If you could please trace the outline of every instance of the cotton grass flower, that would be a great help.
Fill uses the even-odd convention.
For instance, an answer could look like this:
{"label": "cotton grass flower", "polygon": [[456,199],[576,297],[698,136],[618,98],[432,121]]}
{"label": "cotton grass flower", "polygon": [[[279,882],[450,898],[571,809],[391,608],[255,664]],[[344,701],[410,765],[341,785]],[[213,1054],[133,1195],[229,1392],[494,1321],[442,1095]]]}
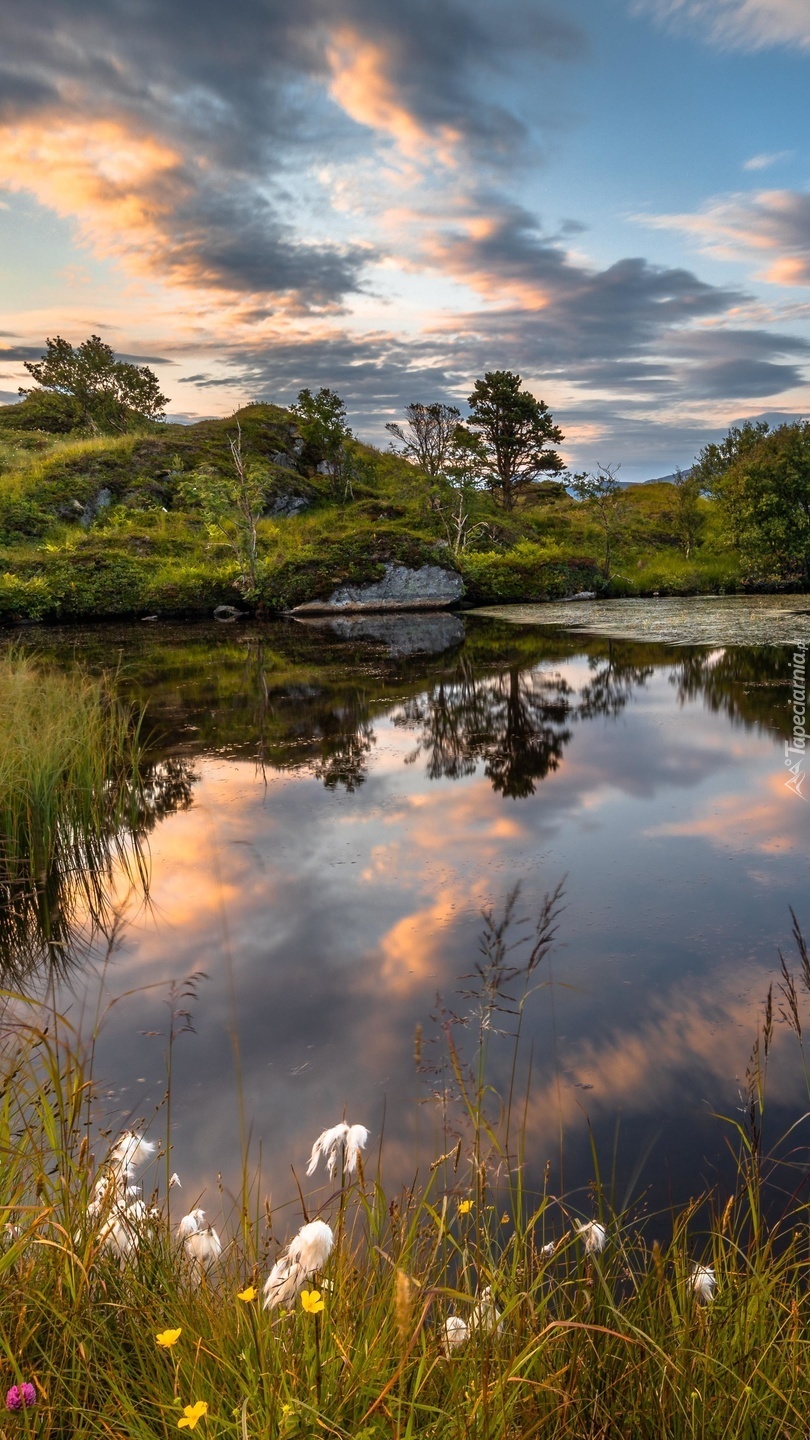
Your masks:
{"label": "cotton grass flower", "polygon": [[297,1296],[314,1274],[324,1267],[334,1246],[334,1235],[328,1224],[320,1220],[315,1220],[304,1225],[275,1263],[264,1286],[264,1308],[272,1309],[281,1303],[291,1308]]}
{"label": "cotton grass flower", "polygon": [[604,1250],[607,1238],[607,1232],[603,1225],[596,1221],[586,1222],[574,1221],[575,1229],[578,1236],[583,1241],[586,1254],[598,1254]]}
{"label": "cotton grass flower", "polygon": [[713,1266],[703,1266],[695,1263],[690,1280],[691,1288],[698,1299],[703,1303],[710,1303],[714,1298],[717,1286],[716,1274]]}
{"label": "cotton grass flower", "polygon": [[324,1161],[330,1178],[334,1178],[341,1162],[345,1173],[350,1175],[356,1173],[360,1153],[366,1146],[369,1133],[366,1127],[359,1125],[350,1126],[344,1122],[322,1132],[314,1143],[306,1173],[308,1177],[314,1174],[320,1159]]}
{"label": "cotton grass flower", "polygon": [[190,1261],[196,1278],[201,1279],[206,1270],[218,1261],[222,1253],[222,1245],[219,1235],[212,1225],[206,1223],[204,1210],[198,1208],[181,1218],[176,1233],[178,1238],[182,1243],[185,1256]]}
{"label": "cotton grass flower", "polygon": [[455,1350],[461,1347],[466,1341],[469,1333],[467,1324],[464,1319],[458,1316],[452,1315],[445,1320],[443,1334],[443,1350],[448,1357]]}
{"label": "cotton grass flower", "polygon": [[476,1300],[469,1328],[484,1334],[503,1333],[503,1324],[501,1318],[501,1312],[497,1309],[492,1296],[491,1287],[487,1286],[480,1293]]}

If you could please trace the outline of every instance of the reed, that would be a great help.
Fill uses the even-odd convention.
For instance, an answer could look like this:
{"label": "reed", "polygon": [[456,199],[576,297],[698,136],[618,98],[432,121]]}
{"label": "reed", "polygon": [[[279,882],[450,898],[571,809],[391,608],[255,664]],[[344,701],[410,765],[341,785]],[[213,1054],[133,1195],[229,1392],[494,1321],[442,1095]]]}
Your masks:
{"label": "reed", "polygon": [[135,843],[140,803],[140,715],[117,698],[113,681],[74,671],[64,674],[12,648],[0,658],[0,953],[6,982],[26,972],[45,955],[55,962],[65,959],[78,920],[99,921],[105,906],[105,888],[114,862],[128,856],[143,875],[142,858]]}
{"label": "reed", "polygon": [[[477,1016],[477,1039],[466,1057],[445,1016],[446,1050],[433,1076],[451,1149],[420,1181],[389,1192],[382,1176],[339,1166],[316,1218],[331,1222],[336,1239],[322,1273],[308,1276],[306,1294],[270,1310],[261,1309],[262,1286],[281,1243],[309,1219],[298,1200],[271,1214],[263,1209],[261,1175],[248,1169],[222,1255],[205,1268],[192,1263],[166,1222],[166,1194],[155,1188],[126,1259],[108,1245],[104,1211],[91,1215],[105,1155],[91,1156],[98,1132],[89,1064],[93,1036],[82,1042],[62,1017],[9,995],[0,1065],[0,1218],[7,1228],[0,1260],[0,1363],[6,1387],[34,1384],[37,1404],[8,1415],[4,1435],[147,1440],[195,1427],[202,1436],[430,1440],[585,1440],[805,1437],[810,1399],[809,1208],[795,1199],[774,1219],[766,1204],[767,1168],[760,1142],[773,1009],[768,1005],[749,1071],[749,1114],[735,1124],[737,1181],[727,1196],[703,1195],[679,1212],[644,1220],[611,1212],[596,1178],[589,1207],[526,1187],[517,1102],[495,1096],[485,1073],[496,1015],[518,1045],[521,1013],[537,989],[557,916],[553,896],[524,952],[510,946],[508,927],[489,918],[479,963],[470,983],[464,1031]],[[784,972],[786,1015],[795,1001],[799,1041],[810,976],[799,936],[802,969]]]}

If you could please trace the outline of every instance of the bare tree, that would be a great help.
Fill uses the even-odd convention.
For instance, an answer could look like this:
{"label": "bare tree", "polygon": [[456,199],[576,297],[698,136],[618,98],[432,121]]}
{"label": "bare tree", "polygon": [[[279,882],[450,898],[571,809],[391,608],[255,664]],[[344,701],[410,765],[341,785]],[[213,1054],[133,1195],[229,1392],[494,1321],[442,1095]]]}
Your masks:
{"label": "bare tree", "polygon": [[412,403],[406,407],[406,429],[391,421],[385,427],[403,447],[401,453],[432,479],[445,473],[452,456],[456,434],[460,421],[460,412],[456,407],[439,403],[428,404]]}
{"label": "bare tree", "polygon": [[587,504],[595,513],[604,535],[605,555],[603,568],[606,580],[610,578],[613,542],[617,539],[627,517],[626,500],[620,484],[616,477],[617,465],[609,466],[599,465],[595,474],[584,472],[576,474],[569,483],[569,487],[579,500]]}

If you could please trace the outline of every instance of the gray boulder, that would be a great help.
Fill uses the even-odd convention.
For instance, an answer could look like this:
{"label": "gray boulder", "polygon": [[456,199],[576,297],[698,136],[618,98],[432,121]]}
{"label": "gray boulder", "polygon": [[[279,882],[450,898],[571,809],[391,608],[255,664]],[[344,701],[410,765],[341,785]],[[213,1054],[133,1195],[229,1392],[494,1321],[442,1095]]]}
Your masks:
{"label": "gray boulder", "polygon": [[418,654],[437,654],[460,645],[465,637],[464,620],[456,614],[438,613],[406,614],[350,615],[311,617],[296,615],[298,623],[346,640],[361,640],[384,646],[391,658],[403,658]]}
{"label": "gray boulder", "polygon": [[295,607],[292,614],[327,614],[335,612],[352,613],[371,611],[437,609],[445,608],[459,601],[463,590],[462,578],[457,572],[435,565],[427,565],[414,569],[395,563],[388,563],[381,579],[362,586],[344,585],[335,590],[327,600],[311,602]]}

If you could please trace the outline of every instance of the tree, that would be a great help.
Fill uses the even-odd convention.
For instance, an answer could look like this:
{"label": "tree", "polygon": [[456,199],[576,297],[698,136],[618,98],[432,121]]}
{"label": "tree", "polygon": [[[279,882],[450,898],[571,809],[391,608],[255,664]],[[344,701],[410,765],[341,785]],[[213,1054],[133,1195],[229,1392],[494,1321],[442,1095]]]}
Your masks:
{"label": "tree", "polygon": [[60,336],[46,339],[46,353],[39,362],[25,362],[25,367],[41,388],[20,389],[28,409],[41,414],[50,429],[88,429],[92,431],[126,431],[146,422],[163,418],[168,399],[160,391],[158,378],[149,367],[116,360],[113,350],[95,334],[75,348]]}
{"label": "tree", "polygon": [[562,471],[563,462],[552,446],[563,441],[563,433],[554,423],[547,406],[521,387],[521,376],[509,371],[494,371],[477,380],[469,400],[470,414],[468,423],[477,441],[477,463],[482,476],[493,495],[499,495],[504,508],[511,511],[520,496],[530,495],[532,487],[543,474]]}
{"label": "tree", "polygon": [[570,488],[580,501],[586,504],[594,511],[604,535],[605,552],[603,566],[605,578],[610,579],[613,545],[627,520],[627,509],[626,500],[620,484],[616,477],[617,466],[603,466],[599,465],[595,474],[584,472],[576,474],[570,482]]}
{"label": "tree", "polygon": [[721,446],[707,446],[697,461],[699,473],[710,473],[728,538],[738,551],[745,571],[751,578],[766,581],[810,583],[810,422],[803,421],[770,430],[763,424],[731,431]]}
{"label": "tree", "polygon": [[433,479],[444,474],[452,461],[456,438],[460,423],[460,412],[456,407],[437,403],[430,404],[412,403],[406,407],[406,431],[397,423],[391,422],[386,424],[386,430],[398,440],[403,448],[401,453]]}
{"label": "tree", "polygon": [[177,494],[181,502],[200,510],[210,533],[219,536],[233,552],[239,569],[238,589],[246,600],[255,600],[259,593],[258,524],[263,513],[269,476],[263,466],[246,461],[243,455],[241,428],[237,421],[237,436],[228,438],[234,472],[227,476],[207,468],[200,468],[178,486]]}
{"label": "tree", "polygon": [[705,526],[705,515],[701,506],[701,497],[704,485],[700,476],[695,469],[683,473],[679,468],[675,473],[672,483],[675,491],[675,496],[672,516],[674,533],[683,549],[685,558],[689,559],[693,551],[699,543]]}
{"label": "tree", "polygon": [[690,472],[700,483],[703,491],[713,492],[731,465],[751,453],[771,429],[766,421],[755,422],[745,421],[742,426],[731,427],[724,440],[706,445],[698,456]]}
{"label": "tree", "polygon": [[333,488],[337,494],[342,489],[344,501],[352,492],[352,472],[347,444],[354,436],[346,421],[346,406],[337,393],[327,388],[321,388],[314,396],[308,387],[300,391],[295,404],[291,408],[297,419],[298,429],[311,458],[319,465],[323,465],[331,478]]}

